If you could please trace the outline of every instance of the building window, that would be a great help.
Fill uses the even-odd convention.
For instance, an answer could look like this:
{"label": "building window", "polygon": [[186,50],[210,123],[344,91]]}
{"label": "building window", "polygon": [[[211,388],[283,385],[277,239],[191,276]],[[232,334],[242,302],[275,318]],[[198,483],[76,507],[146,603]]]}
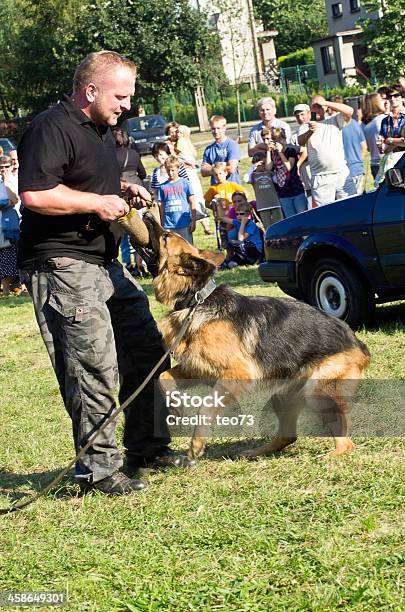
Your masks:
{"label": "building window", "polygon": [[350,0],[350,9],[351,13],[358,12],[360,11],[360,0]]}
{"label": "building window", "polygon": [[325,47],[321,47],[321,54],[324,74],[328,74],[336,72],[336,69],[333,46],[330,45]]}
{"label": "building window", "polygon": [[332,12],[333,18],[337,18],[342,17],[343,14],[342,3],[334,3],[336,4],[332,4]]}

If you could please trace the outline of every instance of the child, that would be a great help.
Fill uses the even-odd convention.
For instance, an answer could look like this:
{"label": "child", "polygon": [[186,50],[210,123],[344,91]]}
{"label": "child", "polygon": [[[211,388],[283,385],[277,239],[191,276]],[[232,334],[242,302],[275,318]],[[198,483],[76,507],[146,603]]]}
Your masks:
{"label": "child", "polygon": [[227,174],[225,162],[215,162],[212,167],[215,184],[208,189],[204,196],[206,206],[212,208],[211,202],[214,198],[221,203],[226,213],[227,212],[232,202],[232,194],[237,191],[247,193],[241,185],[226,180]]}
{"label": "child", "polygon": [[297,171],[297,164],[299,155],[295,147],[287,144],[285,133],[283,129],[279,128],[265,128],[261,131],[263,141],[267,148],[267,152],[265,165],[266,171],[273,171],[273,179],[285,218],[307,210],[308,204],[303,185]]}
{"label": "child", "polygon": [[219,219],[219,230],[221,247],[226,249],[227,241],[227,227],[219,218],[218,207],[221,208],[224,213],[228,213],[230,207],[232,203],[232,195],[237,192],[247,193],[240,184],[234,183],[226,180],[227,175],[226,162],[217,162],[212,165],[213,177],[216,183],[207,190],[204,196],[206,206],[213,210],[216,221]]}
{"label": "child", "polygon": [[[232,204],[228,211],[227,215],[230,219],[235,220],[236,218],[236,209],[241,205],[249,204],[245,192],[235,192],[232,196]],[[249,202],[252,209],[249,215],[249,219],[255,220],[254,211],[256,211],[256,202],[254,201]]]}
{"label": "child", "polygon": [[[160,185],[168,180],[168,176],[165,167],[165,162],[171,153],[168,145],[164,142],[158,142],[153,145],[152,150],[153,157],[157,160],[160,166],[153,170],[150,187],[153,194],[156,198]],[[188,175],[183,163],[179,165],[179,177],[188,180]]]}
{"label": "child", "polygon": [[193,239],[192,234],[195,230],[196,224],[196,199],[194,195],[189,181],[179,177],[179,172],[180,162],[176,156],[170,155],[165,162],[165,169],[169,178],[159,187],[158,196],[158,200],[161,206],[161,216],[162,226],[166,229],[172,230],[184,238],[192,245]]}
{"label": "child", "polygon": [[254,189],[256,200],[256,209],[265,228],[266,228],[283,218],[283,214],[281,208],[280,201],[275,188],[273,180],[273,173],[270,171],[266,171],[266,153],[262,152],[258,152],[252,157],[255,162],[255,166],[253,171],[250,176],[250,181]]}
{"label": "child", "polygon": [[261,260],[263,251],[262,235],[257,225],[249,218],[252,208],[250,204],[246,202],[241,202],[236,207],[236,220],[232,219],[223,212],[222,208],[220,208],[220,217],[223,222],[228,228],[228,235],[227,256],[220,269],[231,269],[239,265],[251,265]]}

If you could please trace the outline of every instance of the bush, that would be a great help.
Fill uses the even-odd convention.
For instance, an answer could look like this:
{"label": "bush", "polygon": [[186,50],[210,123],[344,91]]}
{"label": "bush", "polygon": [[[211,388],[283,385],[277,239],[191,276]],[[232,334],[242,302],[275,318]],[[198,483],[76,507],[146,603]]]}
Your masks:
{"label": "bush", "polygon": [[278,65],[283,68],[290,67],[312,64],[315,64],[315,59],[313,47],[309,47],[304,49],[300,49],[289,54],[278,58]]}
{"label": "bush", "polygon": [[[265,91],[261,86],[255,91],[250,90],[241,95],[241,121],[251,121],[258,120],[256,105],[258,99],[267,93],[276,100],[277,117],[292,116],[294,105],[301,103],[309,103],[311,96],[319,93],[328,99],[332,95],[340,95],[346,98],[364,94],[363,87],[357,86],[342,88],[328,88],[320,91],[314,82],[311,86],[307,83],[307,92],[290,93],[286,95],[268,91],[267,85]],[[219,97],[207,101],[207,109],[208,117],[217,114],[224,115],[228,122],[233,123],[237,122],[237,106],[234,88],[228,87],[233,96],[223,98]],[[197,112],[193,104],[181,104],[176,102],[170,106],[162,105],[160,111],[168,120],[172,120],[172,108],[175,121],[190,126],[198,126],[198,119]],[[369,85],[369,91],[375,90],[376,86]]]}

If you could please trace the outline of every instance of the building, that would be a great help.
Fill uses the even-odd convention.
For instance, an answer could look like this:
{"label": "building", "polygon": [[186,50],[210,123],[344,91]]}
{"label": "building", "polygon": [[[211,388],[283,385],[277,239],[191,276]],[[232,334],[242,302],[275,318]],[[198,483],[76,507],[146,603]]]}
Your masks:
{"label": "building", "polygon": [[360,0],[325,0],[328,25],[329,36],[312,42],[320,85],[322,87],[327,86],[331,87],[351,85],[358,82],[358,79],[370,79],[370,70],[364,61],[367,50],[362,38],[362,29],[357,25],[359,19],[368,18],[379,19],[378,12],[370,14],[366,12]]}
{"label": "building", "polygon": [[222,62],[225,74],[230,84],[248,83],[255,89],[258,83],[269,81],[276,65],[276,57],[273,38],[277,35],[277,31],[264,32],[262,24],[254,18],[252,0],[197,0],[195,4],[200,11],[206,14],[209,24],[217,30],[221,45]]}

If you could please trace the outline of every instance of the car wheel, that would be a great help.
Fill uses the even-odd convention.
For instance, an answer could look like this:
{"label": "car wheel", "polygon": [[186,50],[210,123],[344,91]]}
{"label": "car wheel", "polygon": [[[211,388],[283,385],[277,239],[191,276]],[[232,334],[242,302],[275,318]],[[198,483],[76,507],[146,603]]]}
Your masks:
{"label": "car wheel", "polygon": [[326,258],[318,261],[312,269],[309,300],[311,304],[330,315],[346,321],[353,328],[357,327],[368,320],[373,315],[375,308],[375,303],[373,295],[357,271],[341,260],[333,258]]}

